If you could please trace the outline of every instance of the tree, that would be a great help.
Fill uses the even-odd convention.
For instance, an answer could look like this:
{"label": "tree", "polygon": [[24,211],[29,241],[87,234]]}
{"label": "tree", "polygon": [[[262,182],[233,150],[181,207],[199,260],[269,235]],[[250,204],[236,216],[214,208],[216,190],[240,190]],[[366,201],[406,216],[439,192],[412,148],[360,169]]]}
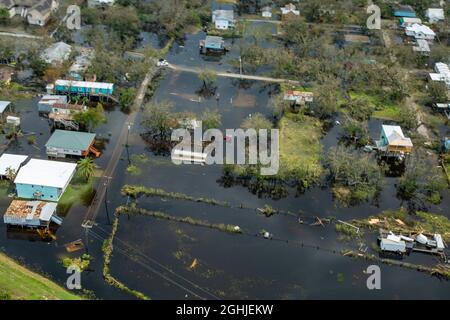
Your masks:
{"label": "tree", "polygon": [[350,110],[350,114],[354,119],[361,121],[368,120],[371,116],[372,114],[375,110],[375,106],[366,99],[362,98],[356,98],[358,99],[353,99],[346,103],[346,107]]}
{"label": "tree", "polygon": [[73,117],[75,121],[82,125],[90,132],[92,132],[99,125],[107,122],[106,116],[105,116],[103,107],[101,103],[97,103],[97,106],[94,108],[89,108],[87,111],[75,113]]}
{"label": "tree", "polygon": [[7,9],[5,8],[0,8],[0,23],[1,25],[5,25],[9,23],[9,13]]}
{"label": "tree", "polygon": [[261,129],[265,129],[269,130],[273,128],[273,123],[262,114],[260,113],[254,113],[248,117],[242,122],[241,127],[245,129],[255,129],[257,133]]}
{"label": "tree", "polygon": [[448,98],[448,90],[446,85],[445,82],[439,81],[433,81],[428,84],[428,88],[430,96],[432,100],[432,102],[439,103],[447,102]]}
{"label": "tree", "polygon": [[367,145],[369,141],[369,137],[367,125],[365,123],[357,121],[353,119],[347,119],[342,126],[342,128],[343,136],[348,139],[351,140],[358,145],[361,146]]}
{"label": "tree", "polygon": [[217,74],[214,71],[205,69],[198,74],[199,79],[203,82],[202,90],[200,91],[209,93],[214,92],[215,88],[214,87],[217,78]]}
{"label": "tree", "polygon": [[318,87],[315,91],[316,93],[314,97],[313,108],[314,114],[318,117],[322,119],[327,118],[331,116],[338,111],[338,100],[337,93],[339,89],[337,82],[332,80],[325,84]]}
{"label": "tree", "polygon": [[78,170],[78,174],[82,177],[86,179],[86,181],[89,181],[94,174],[95,172],[95,165],[93,161],[90,157],[85,157],[77,162],[78,166],[77,165]]}
{"label": "tree", "polygon": [[135,96],[136,92],[135,88],[129,87],[131,88],[122,88],[119,93],[119,103],[123,111],[124,110],[129,108],[131,103],[132,103]]}
{"label": "tree", "polygon": [[217,128],[221,126],[221,115],[217,109],[215,110],[210,110],[208,109],[203,112],[202,117],[202,121],[203,129],[206,129]]}
{"label": "tree", "polygon": [[7,167],[6,170],[6,178],[11,181],[13,181],[15,179],[17,172],[13,168],[9,167]]}
{"label": "tree", "polygon": [[173,104],[169,101],[163,101],[159,103],[155,102],[151,102],[147,104],[144,108],[143,118],[142,125],[146,130],[146,134],[154,138],[158,138],[161,140],[165,140],[170,138],[170,132],[172,128],[176,127],[178,122],[176,117],[174,113],[172,113]]}

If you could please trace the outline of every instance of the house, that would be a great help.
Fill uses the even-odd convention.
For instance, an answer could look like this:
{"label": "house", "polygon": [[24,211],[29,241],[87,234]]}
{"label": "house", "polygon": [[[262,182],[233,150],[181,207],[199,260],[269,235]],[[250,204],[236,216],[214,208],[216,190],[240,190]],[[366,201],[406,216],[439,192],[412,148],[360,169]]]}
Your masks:
{"label": "house", "polygon": [[400,126],[390,125],[382,125],[382,132],[381,130],[380,140],[376,141],[376,143],[378,150],[390,153],[399,153],[408,154],[412,152],[412,148],[413,146],[412,142],[410,138],[405,137]]}
{"label": "house", "polygon": [[35,159],[31,159],[30,161],[21,167],[14,181],[17,193],[17,197],[25,199],[29,199],[53,201],[57,202],[65,191],[74,175],[76,171],[76,164],[72,163]]}
{"label": "house", "polygon": [[224,42],[223,38],[218,36],[206,36],[205,40],[200,40],[200,52],[203,53],[211,53],[209,52],[221,53],[225,51]]}
{"label": "house", "polygon": [[304,104],[307,102],[312,102],[313,100],[313,94],[314,93],[310,92],[295,90],[289,90],[284,93],[283,99],[286,101],[291,101],[296,103],[297,104]]}
{"label": "house", "polygon": [[391,231],[387,231],[380,229],[380,235],[378,238],[380,249],[385,252],[390,252],[399,254],[403,254],[409,252],[413,249],[414,245],[414,239],[410,237],[402,235],[396,235]]}
{"label": "house", "polygon": [[421,39],[417,39],[417,46],[413,46],[413,51],[421,53],[421,54],[426,56],[429,55],[430,51],[431,51],[427,40]]}
{"label": "house", "polygon": [[406,35],[414,37],[416,39],[434,40],[434,39],[436,35],[434,31],[429,27],[422,24],[414,23],[413,24],[406,26],[405,31]]}
{"label": "house", "polygon": [[51,92],[53,91],[57,93],[71,93],[80,95],[88,95],[97,96],[108,95],[112,95],[114,90],[114,84],[110,83],[94,82],[82,81],[78,81],[64,80],[60,79],[55,81],[54,87],[47,87]]}
{"label": "house", "polygon": [[100,156],[100,152],[96,150],[93,146],[95,142],[95,134],[91,133],[61,130],[55,130],[54,132],[45,145],[46,149],[46,152],[49,157],[64,158],[67,156],[74,156],[83,157],[88,156],[91,152],[96,156]]}
{"label": "house", "polygon": [[272,8],[269,6],[265,6],[267,7],[262,8],[262,17],[267,18],[271,18],[272,16]]}
{"label": "house", "polygon": [[54,221],[60,225],[60,218],[55,215],[57,206],[57,203],[52,202],[40,201],[17,200],[13,200],[3,216],[4,223],[9,225],[36,228],[42,227],[47,228],[49,227],[50,221]]}
{"label": "house", "polygon": [[91,62],[94,57],[95,52],[91,49],[85,48],[81,48],[80,51],[79,55],[75,57],[75,61],[74,62],[69,69],[69,74],[71,78],[78,81],[83,80],[83,74],[88,68],[91,64]]}
{"label": "house", "polygon": [[287,4],[283,7],[281,7],[282,19],[288,19],[300,15],[300,11],[298,10],[297,9],[295,5],[291,3]]}
{"label": "house", "polygon": [[230,28],[234,28],[235,25],[234,12],[233,10],[214,10],[212,14],[212,21],[215,25],[215,28],[219,30],[226,30]]}
{"label": "house", "polygon": [[52,111],[52,106],[55,104],[66,104],[67,102],[67,96],[63,95],[44,95],[40,100],[38,103],[38,111],[44,113],[48,113]]}
{"label": "house", "polygon": [[394,16],[399,17],[404,17],[415,18],[416,16],[416,14],[414,10],[411,6],[407,5],[401,5],[394,9]]}
{"label": "house", "polygon": [[101,7],[110,6],[114,5],[115,1],[116,0],[88,0],[87,3],[89,8],[97,7]]}
{"label": "house", "polygon": [[58,42],[51,45],[46,49],[44,51],[41,55],[41,59],[50,64],[59,64],[63,62],[69,58],[72,51],[72,47],[69,45],[63,42]]}
{"label": "house", "polygon": [[0,156],[0,178],[4,178],[8,177],[9,173],[12,171],[16,174],[21,166],[28,158],[28,156],[24,155],[9,154],[5,153]]}
{"label": "house", "polygon": [[425,17],[427,18],[429,23],[436,23],[445,19],[444,10],[443,8],[428,8],[425,13]]}
{"label": "house", "polygon": [[0,0],[0,7],[8,10],[10,18],[14,17],[15,15],[19,15],[27,20],[28,24],[43,26],[47,23],[52,13],[58,8],[59,4],[57,0]]}
{"label": "house", "polygon": [[422,22],[423,21],[419,18],[413,18],[403,17],[399,19],[401,28],[404,28],[414,23],[418,23],[421,24]]}
{"label": "house", "polygon": [[443,81],[447,86],[450,90],[450,70],[448,65],[444,63],[440,62],[436,62],[435,65],[434,70],[435,68],[435,73],[429,73],[430,80],[435,81]]}

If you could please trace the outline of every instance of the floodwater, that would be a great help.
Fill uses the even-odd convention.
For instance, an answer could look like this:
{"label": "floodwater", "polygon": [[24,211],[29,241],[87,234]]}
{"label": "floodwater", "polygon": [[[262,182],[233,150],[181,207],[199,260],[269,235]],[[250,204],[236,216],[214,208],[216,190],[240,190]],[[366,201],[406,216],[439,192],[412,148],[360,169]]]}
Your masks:
{"label": "floodwater", "polygon": [[[372,263],[342,256],[339,251],[344,248],[358,249],[356,244],[339,241],[333,225],[309,226],[310,218],[332,216],[342,219],[361,218],[388,209],[397,209],[403,204],[395,195],[396,178],[386,178],[384,187],[377,201],[348,208],[339,207],[334,202],[329,188],[315,187],[298,196],[292,189],[289,196],[277,201],[266,198],[259,198],[240,185],[225,189],[218,182],[223,171],[220,166],[173,165],[168,157],[153,155],[139,135],[142,131],[139,114],[131,129],[128,148],[123,154],[97,218],[97,224],[87,236],[81,226],[87,207],[81,204],[72,206],[65,216],[63,224],[56,232],[56,239],[45,243],[33,234],[8,230],[4,224],[0,224],[0,247],[6,252],[64,285],[67,277],[65,270],[58,261],[62,255],[77,257],[86,250],[68,254],[63,244],[79,239],[84,241],[87,251],[93,258],[89,269],[82,273],[82,286],[101,299],[133,299],[133,297],[105,283],[102,276],[102,240],[108,235],[115,208],[130,200],[120,194],[120,188],[127,183],[155,187],[196,197],[213,198],[231,203],[234,207],[227,208],[192,202],[143,197],[137,200],[140,207],[181,217],[188,216],[214,223],[226,223],[238,225],[247,232],[256,235],[264,229],[275,235],[271,240],[255,236],[225,233],[217,230],[142,216],[121,216],[110,268],[112,275],[132,289],[139,290],[154,299],[232,299],[310,299],[314,298],[339,299],[439,299],[450,298],[450,283],[417,271],[381,264],[381,290],[367,290],[364,270]],[[218,110],[222,117],[222,129],[237,128],[248,115],[257,112],[269,115],[268,100],[279,90],[275,85],[222,78],[217,79],[216,94],[208,99],[197,94],[202,83],[195,74],[165,71],[153,98],[157,101],[171,100],[176,111],[190,111],[200,115],[206,108]],[[36,147],[28,144],[25,136],[8,148],[7,152],[24,154],[45,158],[44,146],[51,133],[48,121],[37,114],[37,98],[14,102],[22,119],[22,127],[25,133],[34,132],[37,137]],[[104,169],[126,116],[114,107],[108,109],[108,123],[98,128],[97,134],[106,140],[104,154],[95,162]],[[197,47],[202,34],[187,36],[184,47],[175,46],[168,55],[168,60],[174,63],[186,61],[217,65],[199,58]],[[307,223],[301,224],[293,216],[277,215],[266,217],[254,210],[237,208],[240,204],[252,208],[263,207],[266,203],[276,208],[301,213]],[[336,143],[340,135],[340,125],[335,125],[324,134],[323,141],[325,150]],[[450,215],[450,196],[447,191],[441,205],[429,207],[431,212]],[[405,261],[429,264],[436,262],[433,257],[415,254]],[[371,137],[376,139],[381,122],[373,120],[368,124]],[[134,176],[126,172],[129,162],[139,167],[142,173]],[[4,196],[0,198],[0,209],[4,213],[11,199]],[[132,154],[144,154],[149,160],[145,163],[138,163]],[[372,245],[376,238],[369,234],[368,251],[373,252]],[[225,56],[222,67],[230,68]]]}

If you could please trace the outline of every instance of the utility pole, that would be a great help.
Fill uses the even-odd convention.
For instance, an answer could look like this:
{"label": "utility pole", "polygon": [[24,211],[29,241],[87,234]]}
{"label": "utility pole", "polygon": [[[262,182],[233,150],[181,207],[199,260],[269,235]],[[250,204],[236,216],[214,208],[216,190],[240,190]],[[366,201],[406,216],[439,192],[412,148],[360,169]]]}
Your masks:
{"label": "utility pole", "polygon": [[88,234],[90,229],[92,229],[93,223],[93,222],[89,220],[82,222],[82,226],[84,229],[85,230],[86,254],[89,254],[89,248],[88,250],[89,241]]}
{"label": "utility pole", "polygon": [[240,69],[240,74],[242,80],[242,59],[240,55],[239,57]]}

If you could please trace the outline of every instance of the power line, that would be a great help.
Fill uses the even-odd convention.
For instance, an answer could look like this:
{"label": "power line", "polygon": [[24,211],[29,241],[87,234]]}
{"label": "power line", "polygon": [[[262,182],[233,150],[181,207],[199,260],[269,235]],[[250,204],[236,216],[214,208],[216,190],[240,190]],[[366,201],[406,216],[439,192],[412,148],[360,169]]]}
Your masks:
{"label": "power line", "polygon": [[[126,242],[119,238],[120,237],[115,236],[114,239],[118,241],[130,249],[138,254],[142,257],[164,269],[166,271],[179,278],[205,293],[209,295],[215,299],[220,300],[220,298],[190,280],[175,272],[171,269],[145,254],[141,251],[135,247]],[[97,227],[106,234],[109,235],[109,234],[106,230],[101,227],[97,225],[95,226]]]}

